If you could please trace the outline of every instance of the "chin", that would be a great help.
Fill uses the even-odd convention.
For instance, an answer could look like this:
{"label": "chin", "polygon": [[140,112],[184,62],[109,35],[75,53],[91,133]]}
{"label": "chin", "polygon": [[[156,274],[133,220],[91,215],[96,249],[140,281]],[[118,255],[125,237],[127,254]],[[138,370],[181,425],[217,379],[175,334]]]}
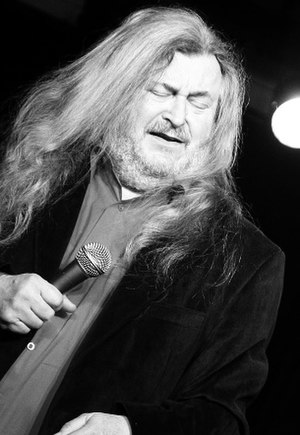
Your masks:
{"label": "chin", "polygon": [[157,159],[170,159],[170,156],[174,158],[175,159],[179,158],[185,155],[186,151],[186,146],[183,144],[176,144],[172,143],[155,141],[151,141],[148,145],[148,146],[144,148],[144,154],[148,156],[149,159],[152,156],[156,156]]}
{"label": "chin", "polygon": [[182,151],[167,148],[159,149],[148,150],[140,155],[141,159],[145,162],[147,166],[152,167],[153,169],[165,171],[169,169],[172,173],[174,167],[176,166],[178,161],[184,157]]}
{"label": "chin", "polygon": [[175,168],[175,162],[170,161],[170,158],[166,158],[164,159],[153,159],[145,160],[144,163],[144,171],[149,175],[155,178],[162,178],[166,177],[173,176],[176,171]]}

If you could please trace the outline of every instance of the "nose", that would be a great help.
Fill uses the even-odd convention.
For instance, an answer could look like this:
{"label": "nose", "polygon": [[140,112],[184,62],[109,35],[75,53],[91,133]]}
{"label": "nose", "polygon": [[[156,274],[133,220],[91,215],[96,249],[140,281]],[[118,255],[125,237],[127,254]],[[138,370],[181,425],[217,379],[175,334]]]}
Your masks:
{"label": "nose", "polygon": [[179,127],[185,124],[186,118],[186,98],[181,95],[177,95],[173,97],[172,101],[169,102],[169,106],[167,110],[165,111],[163,115],[164,119],[168,120],[174,127]]}

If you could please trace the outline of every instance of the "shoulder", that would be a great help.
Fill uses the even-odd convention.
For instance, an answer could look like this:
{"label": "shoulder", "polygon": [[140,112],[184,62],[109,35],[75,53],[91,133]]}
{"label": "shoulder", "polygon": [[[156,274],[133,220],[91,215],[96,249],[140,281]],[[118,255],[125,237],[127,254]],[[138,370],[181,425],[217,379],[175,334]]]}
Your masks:
{"label": "shoulder", "polygon": [[241,263],[247,262],[247,267],[250,269],[254,268],[255,269],[259,267],[264,263],[273,258],[277,258],[284,263],[285,256],[281,248],[267,237],[264,232],[247,219],[243,217],[240,224],[239,234],[241,245]]}
{"label": "shoulder", "polygon": [[[231,228],[232,235],[226,258],[221,257],[218,261],[213,262],[208,274],[203,277],[201,267],[195,268],[191,278],[195,282],[201,282],[202,294],[205,294],[206,301],[214,302],[218,301],[222,304],[229,305],[234,301],[240,300],[244,303],[248,297],[248,307],[255,304],[263,299],[270,302],[270,306],[274,305],[270,301],[274,299],[277,306],[282,294],[284,274],[285,256],[281,249],[263,233],[264,232],[246,218],[242,217],[237,225]],[[230,277],[219,284],[218,279],[220,271],[225,266],[234,260],[234,268]],[[231,255],[234,250],[235,255]]]}
{"label": "shoulder", "polygon": [[257,317],[263,305],[265,314],[277,312],[283,289],[285,261],[285,256],[282,250],[264,234],[262,230],[246,219],[243,219],[240,226],[241,253],[238,266],[235,273],[230,282],[224,290],[224,298],[230,300],[241,300],[250,310],[251,306],[255,308],[253,312]]}

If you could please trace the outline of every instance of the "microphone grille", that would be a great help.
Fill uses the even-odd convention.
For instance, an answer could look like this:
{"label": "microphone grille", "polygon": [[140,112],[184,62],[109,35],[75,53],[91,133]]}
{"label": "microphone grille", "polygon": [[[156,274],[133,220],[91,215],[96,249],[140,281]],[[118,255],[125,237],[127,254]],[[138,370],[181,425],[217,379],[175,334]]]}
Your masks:
{"label": "microphone grille", "polygon": [[112,262],[112,258],[110,252],[107,247],[101,244],[92,242],[85,245],[80,248],[76,255],[76,259],[79,265],[82,269],[85,274],[89,277],[96,277],[101,274],[109,270]]}

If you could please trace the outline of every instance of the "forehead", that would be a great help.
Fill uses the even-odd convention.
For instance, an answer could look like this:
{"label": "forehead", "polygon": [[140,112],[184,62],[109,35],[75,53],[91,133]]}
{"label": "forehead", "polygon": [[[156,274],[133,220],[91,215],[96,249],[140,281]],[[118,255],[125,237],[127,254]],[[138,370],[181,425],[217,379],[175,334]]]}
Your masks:
{"label": "forehead", "polygon": [[170,64],[166,68],[157,80],[160,83],[164,83],[170,85],[178,90],[178,92],[185,94],[206,92],[210,93],[212,97],[218,97],[220,94],[222,82],[222,76],[220,66],[215,56],[206,54],[188,55],[176,52]]}

